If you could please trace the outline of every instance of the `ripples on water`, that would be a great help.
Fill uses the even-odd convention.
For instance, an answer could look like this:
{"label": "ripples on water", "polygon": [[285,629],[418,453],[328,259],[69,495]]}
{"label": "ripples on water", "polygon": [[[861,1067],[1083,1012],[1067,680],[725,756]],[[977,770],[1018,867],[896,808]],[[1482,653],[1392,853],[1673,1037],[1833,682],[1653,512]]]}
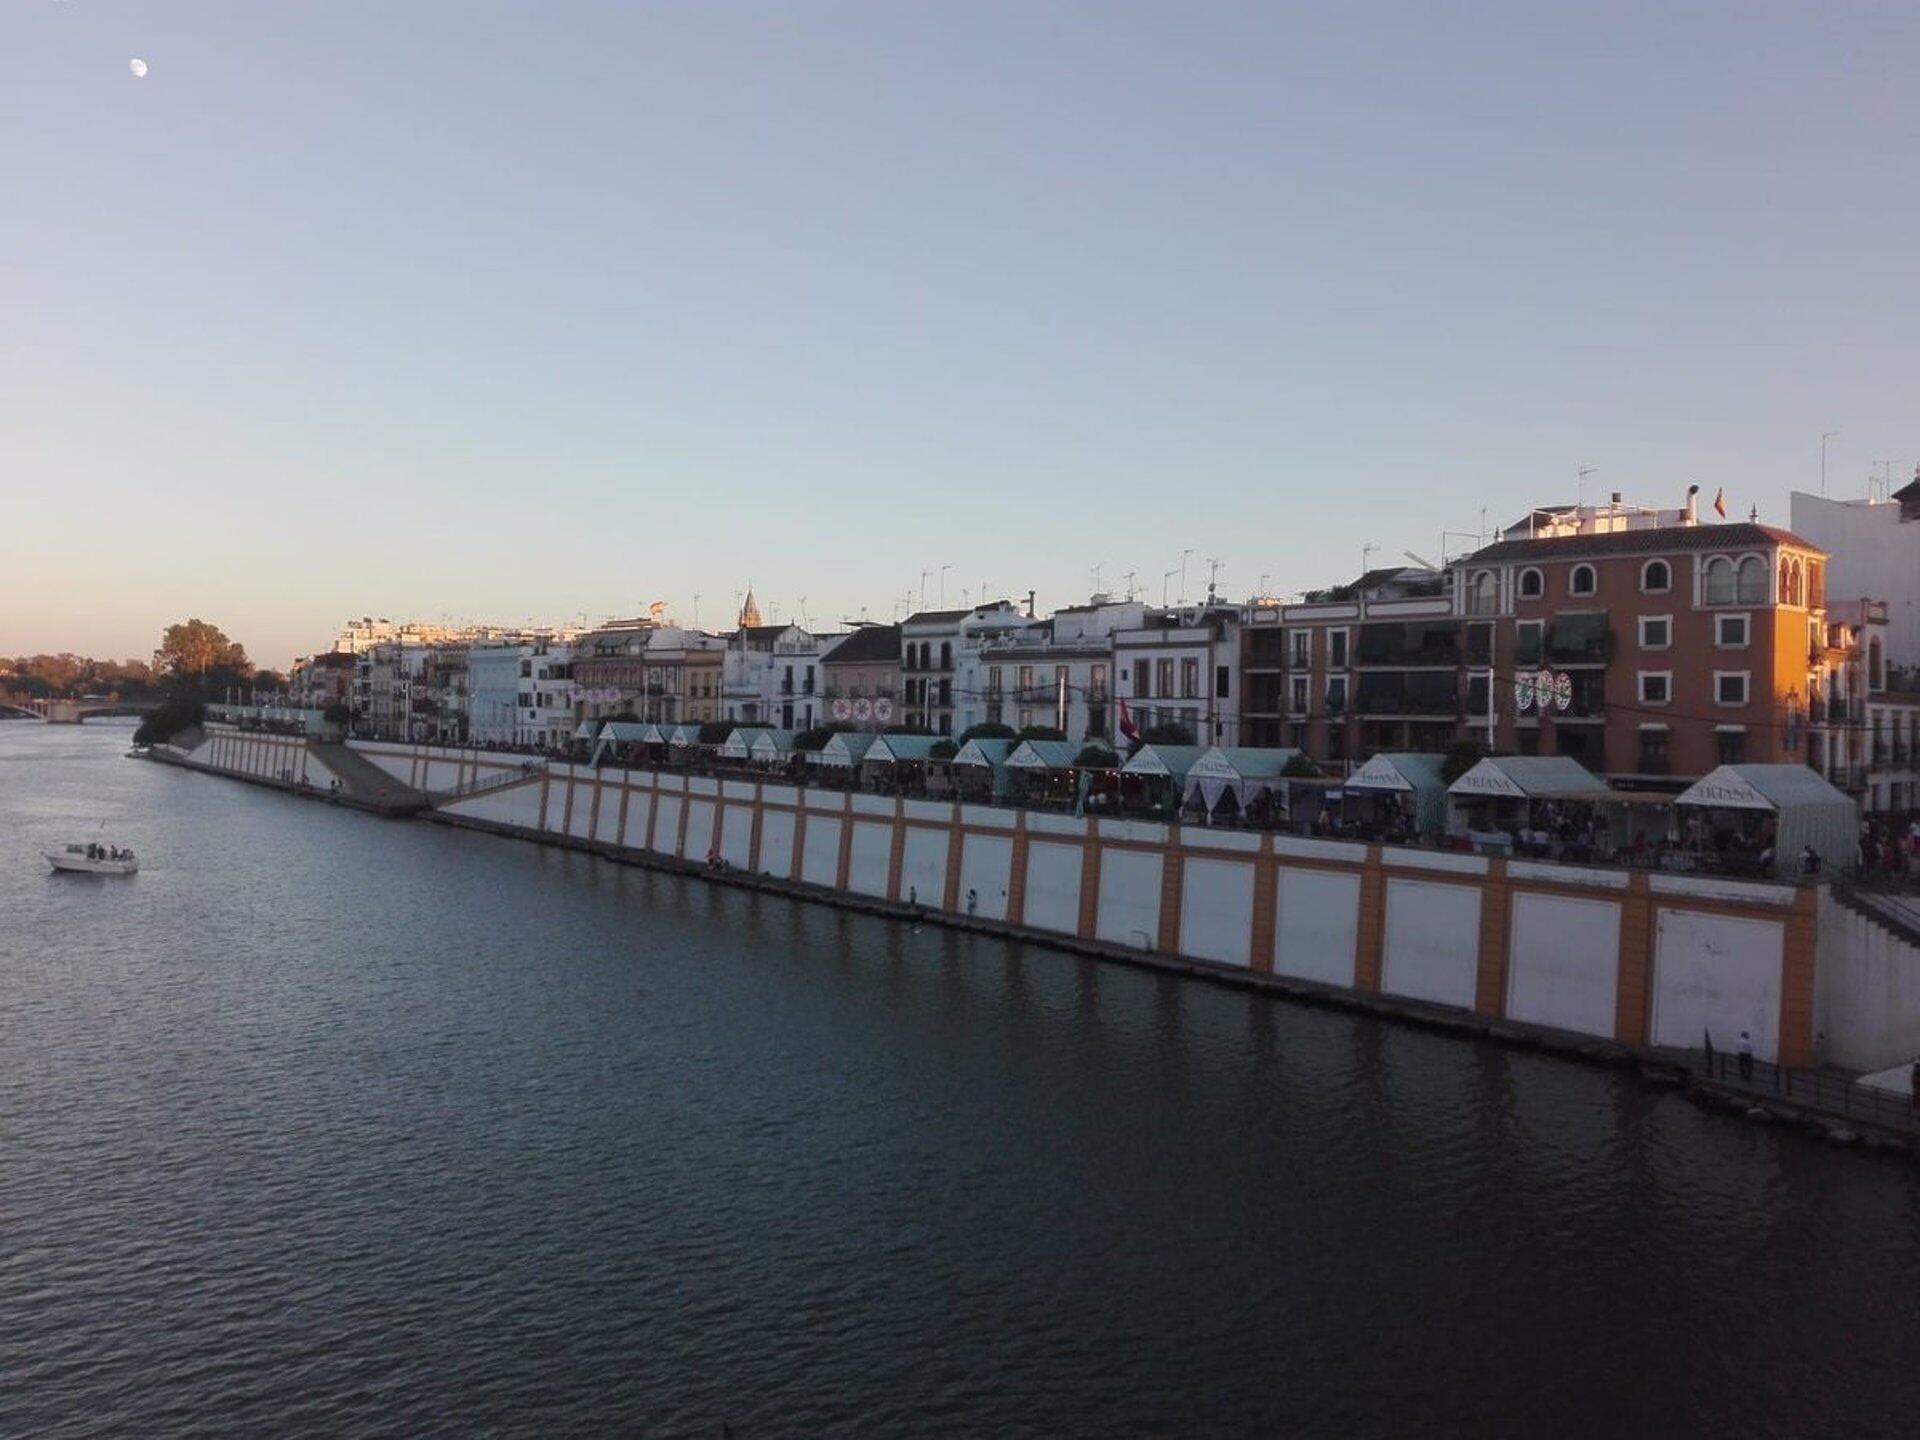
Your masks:
{"label": "ripples on water", "polygon": [[[982,939],[857,917],[483,836],[369,818],[235,784],[124,761],[125,727],[0,727],[0,1434],[683,1434],[991,1434],[1910,1435],[1920,1401],[1920,1182],[1909,1168],[1725,1121],[1601,1071]],[[36,852],[105,822],[147,867],[131,882],[49,876]]]}

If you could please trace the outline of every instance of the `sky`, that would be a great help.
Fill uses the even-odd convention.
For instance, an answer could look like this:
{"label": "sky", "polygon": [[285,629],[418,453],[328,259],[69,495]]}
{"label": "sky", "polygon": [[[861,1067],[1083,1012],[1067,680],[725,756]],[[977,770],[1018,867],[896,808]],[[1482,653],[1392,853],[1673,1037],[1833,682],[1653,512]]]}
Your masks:
{"label": "sky", "polygon": [[1887,461],[1898,485],[1920,459],[1920,9],[1908,4],[1496,5],[783,0],[575,3],[570,0],[0,0],[0,651],[145,655],[169,621],[201,615],[275,665],[326,644],[349,617],[588,622],[664,600],[680,621],[725,626],[750,580],[764,610],[821,628],[861,615],[1037,591],[1041,611],[1132,583],[1151,601],[1203,593],[1213,559],[1223,595],[1292,594],[1413,553],[1437,560],[1532,506],[1621,491],[1629,503],[1674,505],[1690,482],[1784,526],[1791,489],[1819,489],[1824,431],[1829,493],[1856,497]]}

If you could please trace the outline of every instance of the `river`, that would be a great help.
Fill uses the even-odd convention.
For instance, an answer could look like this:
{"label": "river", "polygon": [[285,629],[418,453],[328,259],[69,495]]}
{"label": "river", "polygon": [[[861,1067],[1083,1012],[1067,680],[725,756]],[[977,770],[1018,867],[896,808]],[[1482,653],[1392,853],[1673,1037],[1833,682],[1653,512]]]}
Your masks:
{"label": "river", "polygon": [[[982,938],[848,914],[426,823],[388,821],[122,757],[130,726],[0,726],[0,1435],[254,1435],[738,1435],[1902,1435],[1920,1426],[1920,1170],[1710,1115],[1613,1072]],[[50,875],[37,851],[100,834],[143,855],[132,880]]]}

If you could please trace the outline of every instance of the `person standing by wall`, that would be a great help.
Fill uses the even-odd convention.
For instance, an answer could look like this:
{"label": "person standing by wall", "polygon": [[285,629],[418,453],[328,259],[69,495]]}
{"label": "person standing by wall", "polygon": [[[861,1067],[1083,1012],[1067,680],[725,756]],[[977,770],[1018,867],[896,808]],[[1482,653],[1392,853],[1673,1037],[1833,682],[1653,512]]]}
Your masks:
{"label": "person standing by wall", "polygon": [[1753,1046],[1749,1032],[1743,1030],[1740,1034],[1736,1050],[1737,1064],[1740,1077],[1743,1083],[1751,1081],[1753,1072]]}

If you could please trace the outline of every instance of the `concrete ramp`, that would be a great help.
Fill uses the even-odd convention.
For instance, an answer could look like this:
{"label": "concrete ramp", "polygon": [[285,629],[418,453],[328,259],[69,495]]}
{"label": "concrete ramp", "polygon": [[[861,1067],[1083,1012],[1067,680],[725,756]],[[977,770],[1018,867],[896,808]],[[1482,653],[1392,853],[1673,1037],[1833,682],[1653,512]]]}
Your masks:
{"label": "concrete ramp", "polygon": [[413,789],[339,742],[315,742],[310,749],[341,780],[351,799],[361,805],[391,814],[409,814],[428,808],[428,798],[421,792]]}

